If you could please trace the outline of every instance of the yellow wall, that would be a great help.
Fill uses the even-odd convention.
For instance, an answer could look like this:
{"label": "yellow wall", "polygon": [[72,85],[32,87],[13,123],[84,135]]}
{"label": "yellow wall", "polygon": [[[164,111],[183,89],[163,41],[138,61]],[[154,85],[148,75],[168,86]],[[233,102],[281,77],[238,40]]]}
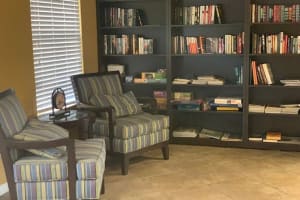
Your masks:
{"label": "yellow wall", "polygon": [[[30,5],[29,0],[6,0],[1,2],[0,11],[0,91],[10,87],[15,88],[17,95],[29,116],[35,115],[35,97],[34,74],[33,66],[32,43],[31,36],[30,13]],[[96,5],[95,0],[81,0],[82,25],[83,55],[84,72],[94,72],[98,71],[97,48],[96,17]],[[1,159],[0,161],[0,186],[5,180],[4,173],[1,167]]]}
{"label": "yellow wall", "polygon": [[31,36],[30,13],[30,6],[29,1],[11,0],[7,1],[2,1],[0,9],[0,74],[0,91],[10,87],[15,88],[17,94],[26,110],[29,116],[35,114],[35,98],[34,75],[33,66],[32,43]]}
{"label": "yellow wall", "polygon": [[94,0],[81,0],[81,13],[82,35],[82,42],[83,40],[82,46],[83,58],[84,72],[87,73],[96,72],[98,71],[97,38],[96,17],[96,1]]}

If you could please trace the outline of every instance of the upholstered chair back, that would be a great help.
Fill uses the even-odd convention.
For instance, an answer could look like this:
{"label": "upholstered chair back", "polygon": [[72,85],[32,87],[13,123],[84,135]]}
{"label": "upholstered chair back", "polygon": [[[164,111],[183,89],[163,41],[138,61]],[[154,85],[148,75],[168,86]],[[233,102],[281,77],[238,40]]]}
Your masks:
{"label": "upholstered chair back", "polygon": [[12,89],[7,91],[1,96],[0,97],[0,123],[6,137],[12,137],[16,134],[20,132],[24,127],[25,126],[28,119],[24,110],[20,102],[16,96],[14,91]]}
{"label": "upholstered chair back", "polygon": [[84,103],[89,103],[91,96],[98,95],[121,95],[123,92],[122,85],[120,79],[120,74],[116,72],[110,72],[103,74],[99,75],[98,73],[88,74],[90,75],[85,75],[81,77],[79,76],[76,80],[72,80],[73,84],[77,84],[77,87],[73,87],[78,89],[75,91],[77,98],[78,101]]}

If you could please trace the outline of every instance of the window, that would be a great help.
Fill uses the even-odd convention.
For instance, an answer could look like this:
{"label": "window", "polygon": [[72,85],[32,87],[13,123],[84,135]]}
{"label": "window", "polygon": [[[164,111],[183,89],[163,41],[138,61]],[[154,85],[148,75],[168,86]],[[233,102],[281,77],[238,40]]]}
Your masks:
{"label": "window", "polygon": [[71,75],[82,73],[81,39],[79,5],[78,0],[30,0],[33,49],[36,92],[37,110],[38,114],[44,112],[51,110],[51,96],[53,89],[59,87],[64,90],[67,104],[75,103],[75,98],[70,78]]}

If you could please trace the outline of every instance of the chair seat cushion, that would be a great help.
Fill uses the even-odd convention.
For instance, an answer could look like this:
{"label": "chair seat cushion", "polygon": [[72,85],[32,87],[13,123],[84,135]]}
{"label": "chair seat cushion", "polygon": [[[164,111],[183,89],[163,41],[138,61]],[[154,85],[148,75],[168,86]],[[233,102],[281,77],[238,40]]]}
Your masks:
{"label": "chair seat cushion", "polygon": [[169,129],[163,129],[156,132],[153,132],[146,135],[138,136],[140,137],[130,138],[126,139],[114,138],[113,143],[113,148],[114,152],[127,153],[133,152],[159,143],[164,142],[169,140]]}
{"label": "chair seat cushion", "polygon": [[[24,157],[16,161],[13,166],[15,182],[24,182],[45,181],[62,180],[66,180],[68,176],[67,169],[67,157],[65,156],[58,159],[48,159],[38,156],[27,156],[29,157]],[[104,139],[98,138],[97,139],[75,140],[76,169],[77,177],[78,180],[91,180],[96,179],[103,176],[103,174],[105,167],[105,160],[106,154],[105,143]]]}
{"label": "chair seat cushion", "polygon": [[[159,131],[160,130],[164,129],[169,128],[169,117],[165,115],[155,115],[143,112],[135,115],[131,115],[126,117],[117,118],[115,127],[114,134],[115,138],[119,138],[124,139],[133,138],[144,135]],[[103,134],[108,137],[108,122],[104,120],[98,119],[97,119],[95,125],[94,123],[94,128],[95,132],[105,133]]]}
{"label": "chair seat cushion", "polygon": [[[69,134],[67,130],[61,127],[54,124],[49,123],[40,121],[35,119],[31,119],[33,120],[30,120],[22,131],[14,136],[14,139],[24,140],[25,141],[48,141],[60,139],[69,137]],[[54,159],[63,156],[65,151],[65,147],[56,147],[58,148],[42,149],[28,149],[28,151],[36,155],[42,156],[47,158]]]}

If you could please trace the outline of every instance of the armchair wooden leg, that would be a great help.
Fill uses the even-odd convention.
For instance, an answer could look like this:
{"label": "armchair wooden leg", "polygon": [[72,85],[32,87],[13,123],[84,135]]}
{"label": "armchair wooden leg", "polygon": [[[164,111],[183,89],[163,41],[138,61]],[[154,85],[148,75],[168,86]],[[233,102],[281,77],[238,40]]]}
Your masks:
{"label": "armchair wooden leg", "polygon": [[161,148],[164,160],[169,160],[169,147],[167,143],[166,145],[165,145]]}
{"label": "armchair wooden leg", "polygon": [[105,192],[105,186],[104,177],[103,177],[101,190],[101,194],[104,194]]}
{"label": "armchair wooden leg", "polygon": [[129,160],[129,156],[125,154],[124,153],[121,157],[121,161],[122,175],[128,175]]}

